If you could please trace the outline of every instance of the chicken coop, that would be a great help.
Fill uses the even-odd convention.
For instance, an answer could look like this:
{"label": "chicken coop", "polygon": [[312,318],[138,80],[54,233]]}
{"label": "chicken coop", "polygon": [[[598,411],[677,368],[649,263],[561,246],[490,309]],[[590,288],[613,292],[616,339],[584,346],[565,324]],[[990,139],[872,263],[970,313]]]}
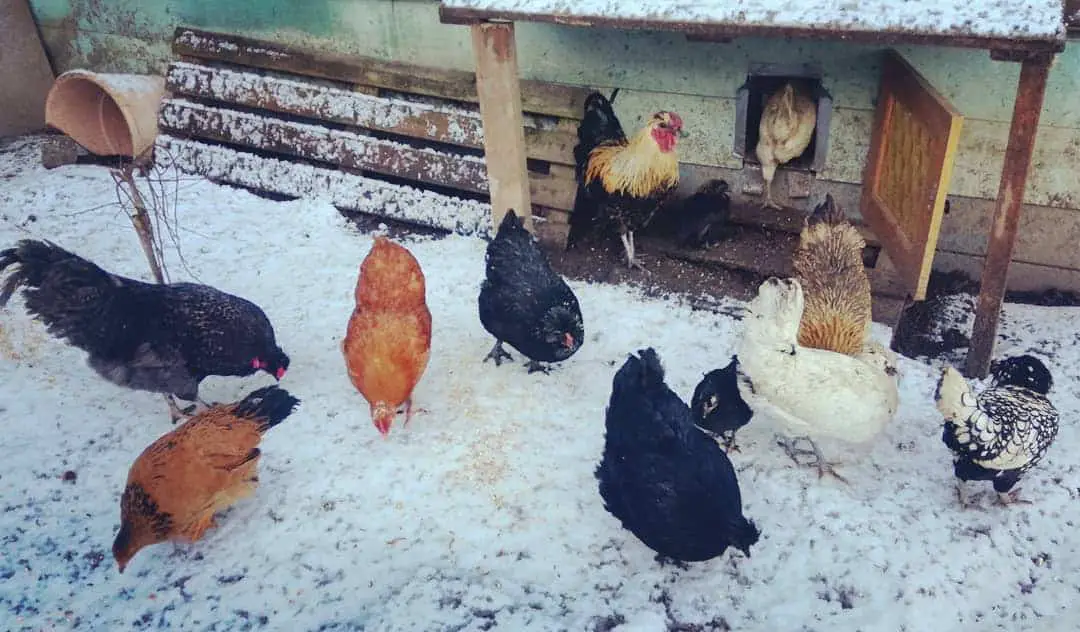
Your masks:
{"label": "chicken coop", "polygon": [[[733,198],[731,221],[743,229],[737,241],[692,253],[645,237],[643,247],[674,256],[764,274],[785,274],[802,218],[829,192],[857,222],[867,242],[866,260],[881,319],[892,323],[906,302],[923,299],[931,270],[960,270],[982,281],[968,370],[985,372],[1005,290],[1080,289],[1080,191],[1073,162],[1080,156],[1080,112],[1073,105],[1080,90],[1080,6],[1075,2],[865,2],[850,10],[779,12],[768,1],[699,3],[691,10],[656,2],[600,12],[600,3],[565,4],[539,0],[319,0],[299,6],[284,0],[216,4],[195,0],[171,0],[148,7],[136,2],[28,1],[53,68],[158,74],[167,80],[158,140],[182,169],[280,196],[329,195],[341,207],[466,233],[486,233],[507,208],[524,211],[539,237],[553,246],[564,245],[574,204],[576,132],[588,94],[620,89],[615,109],[627,132],[637,129],[658,109],[679,112],[689,135],[679,143],[682,196],[714,177],[727,181]],[[770,188],[782,209],[760,209],[765,187],[757,144],[766,101],[789,81],[813,101],[815,124],[805,149],[779,166]],[[443,204],[452,197],[476,201],[472,206]]]}

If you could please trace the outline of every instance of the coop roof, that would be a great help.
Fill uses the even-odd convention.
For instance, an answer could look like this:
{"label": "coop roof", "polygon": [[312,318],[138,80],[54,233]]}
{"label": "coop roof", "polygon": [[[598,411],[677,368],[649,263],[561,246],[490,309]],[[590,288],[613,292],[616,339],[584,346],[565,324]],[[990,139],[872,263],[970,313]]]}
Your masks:
{"label": "coop roof", "polygon": [[993,49],[1061,50],[1065,40],[1063,0],[643,0],[636,2],[625,0],[442,0],[441,14],[444,22],[465,22],[496,19],[680,31],[707,37],[782,36],[842,39],[888,43],[927,43]]}

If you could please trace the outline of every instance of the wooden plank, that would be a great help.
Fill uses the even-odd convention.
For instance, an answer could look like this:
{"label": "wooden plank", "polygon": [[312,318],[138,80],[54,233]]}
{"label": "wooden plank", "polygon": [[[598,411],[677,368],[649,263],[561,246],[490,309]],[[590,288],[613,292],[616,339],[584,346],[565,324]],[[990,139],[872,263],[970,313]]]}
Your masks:
{"label": "wooden plank", "polygon": [[935,252],[963,118],[937,91],[894,51],[887,51],[883,60],[882,77],[868,157],[863,179],[861,214],[892,259],[913,298],[918,301],[924,299]]}
{"label": "wooden plank", "polygon": [[[233,69],[180,62],[170,65],[167,74],[167,89],[175,94],[336,123],[478,149],[483,147],[483,129],[479,112],[467,108],[390,99],[370,94],[371,90],[362,91],[350,90],[267,74],[254,70]],[[573,147],[577,140],[575,134],[537,128],[533,116],[526,120],[525,141],[528,158],[573,165]]]}
{"label": "wooden plank", "polygon": [[[801,233],[807,215],[803,212],[792,208],[776,209],[764,209],[755,204],[732,204],[730,220],[733,223],[753,227],[798,234]],[[866,241],[868,247],[879,247],[880,243],[873,231],[864,225],[852,220],[853,224]]]}
{"label": "wooden plank", "polygon": [[[792,264],[793,255],[798,241],[797,235],[785,232],[762,230],[744,230],[735,238],[725,241],[720,247],[701,250],[689,250],[678,246],[668,240],[645,236],[635,237],[647,249],[685,260],[720,265],[727,268],[749,272],[763,276],[789,277],[794,275]],[[899,299],[904,297],[896,292],[896,286],[887,269],[866,268],[873,293]]]}
{"label": "wooden plank", "polygon": [[[417,148],[352,132],[295,122],[249,112],[227,109],[174,99],[163,100],[159,123],[163,131],[171,131],[179,136],[205,139],[330,164],[361,171],[369,171],[435,185],[454,188],[475,193],[489,194],[488,181],[484,162],[478,158],[423,148]],[[546,174],[534,174],[535,181],[528,181],[535,189],[538,203],[560,208],[572,205],[573,195],[563,181]]]}
{"label": "wooden plank", "polygon": [[[295,47],[222,33],[216,33],[178,26],[174,35],[173,52],[182,57],[220,61],[245,66],[420,94],[474,103],[478,102],[475,73],[426,67],[362,57],[350,57],[314,52]],[[526,80],[521,82],[521,106],[528,112],[577,119],[582,118],[584,102],[591,90],[576,86]]]}
{"label": "wooden plank", "polygon": [[1024,61],[1021,66],[1008,144],[1004,161],[993,221],[991,225],[987,253],[980,281],[980,287],[970,345],[966,361],[966,376],[980,379],[987,375],[994,348],[1001,308],[1006,288],[1008,269],[1015,246],[1022,205],[1050,69],[1053,57],[1047,56],[1041,59]]}
{"label": "wooden plank", "polygon": [[494,226],[498,226],[506,212],[512,209],[522,216],[523,225],[532,229],[530,193],[528,183],[521,100],[514,28],[512,24],[482,24],[471,27],[473,49],[476,62],[476,86],[485,133],[485,162],[489,179]]}
{"label": "wooden plank", "polygon": [[464,7],[450,7],[440,4],[439,13],[441,23],[471,25],[488,22],[508,23],[521,22],[538,22],[573,26],[685,33],[689,37],[700,40],[719,41],[737,38],[769,38],[823,40],[837,40],[878,46],[915,44],[995,50],[1015,50],[1042,53],[1056,53],[1065,49],[1064,37],[1027,38],[930,33],[920,31],[835,29],[816,25],[799,26],[735,23],[711,23],[658,19],[628,19],[599,16],[576,16],[563,13],[533,13],[509,10],[493,10]]}
{"label": "wooden plank", "polygon": [[45,100],[55,78],[39,36],[29,4],[26,0],[0,1],[0,137],[20,135],[45,128]]}
{"label": "wooden plank", "polygon": [[458,198],[362,176],[335,166],[324,166],[297,160],[286,160],[231,147],[178,138],[163,134],[158,137],[156,145],[159,155],[166,155],[179,171],[203,176],[215,181],[293,197],[326,199],[341,208],[437,228],[465,235],[491,236],[490,206],[482,202]]}

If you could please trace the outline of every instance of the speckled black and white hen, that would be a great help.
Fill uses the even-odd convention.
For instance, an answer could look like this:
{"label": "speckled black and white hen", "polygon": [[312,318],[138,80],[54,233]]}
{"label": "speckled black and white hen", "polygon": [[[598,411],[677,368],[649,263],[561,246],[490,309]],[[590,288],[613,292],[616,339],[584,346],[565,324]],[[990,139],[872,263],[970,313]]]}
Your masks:
{"label": "speckled black and white hen", "polygon": [[[961,481],[992,481],[1001,503],[1021,502],[1013,488],[1023,474],[1042,459],[1058,433],[1058,412],[1046,396],[1053,384],[1050,372],[1041,361],[1029,354],[1006,358],[991,365],[992,384],[977,395],[959,373],[950,366],[946,366],[939,380],[935,394],[937,408],[945,417],[942,440],[954,454],[954,474]],[[958,493],[961,504],[965,504],[960,483]]]}

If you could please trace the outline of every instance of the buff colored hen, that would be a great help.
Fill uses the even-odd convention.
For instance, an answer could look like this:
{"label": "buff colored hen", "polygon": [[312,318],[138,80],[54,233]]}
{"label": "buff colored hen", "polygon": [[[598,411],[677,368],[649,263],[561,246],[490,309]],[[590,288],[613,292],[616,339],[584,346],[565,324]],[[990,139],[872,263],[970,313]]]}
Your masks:
{"label": "buff colored hen", "polygon": [[756,153],[761,165],[763,178],[765,182],[765,198],[764,207],[778,209],[782,207],[772,199],[771,186],[778,166],[791,161],[800,156],[807,148],[811,142],[816,125],[816,105],[811,97],[793,84],[789,82],[776,92],[769,96],[765,104],[759,126],[759,138],[756,148]]}
{"label": "buff colored hen", "polygon": [[862,353],[868,338],[872,320],[870,283],[863,263],[862,252],[866,244],[860,233],[848,220],[831,195],[827,195],[825,202],[817,207],[804,226],[793,259],[794,271],[802,286],[805,298],[805,307],[798,334],[798,342],[801,346],[832,351],[852,356]]}
{"label": "buff colored hen", "polygon": [[412,414],[412,393],[428,365],[432,334],[432,318],[426,303],[425,277],[417,260],[407,249],[380,235],[362,264],[355,292],[356,306],[350,319],[342,348],[350,380],[369,403],[373,423],[382,435],[386,436],[399,408],[404,404],[406,425]]}

